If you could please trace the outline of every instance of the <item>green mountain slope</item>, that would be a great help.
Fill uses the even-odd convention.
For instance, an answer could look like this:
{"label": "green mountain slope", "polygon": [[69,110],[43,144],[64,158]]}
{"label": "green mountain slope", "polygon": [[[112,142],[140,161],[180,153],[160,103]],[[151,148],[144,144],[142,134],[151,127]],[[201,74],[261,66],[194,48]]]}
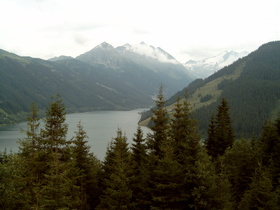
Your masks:
{"label": "green mountain slope", "polygon": [[27,57],[22,57],[0,50],[0,124],[8,124],[16,121],[15,116],[23,113],[29,111],[32,102],[35,102],[40,109],[45,108],[50,101],[50,97],[60,93],[68,109],[72,111],[103,110],[126,109],[145,107],[151,105],[152,100],[149,94],[141,89],[128,83],[124,83],[122,78],[118,75],[114,74],[113,71],[101,65],[97,66],[92,66],[74,59],[69,59],[53,62]]}
{"label": "green mountain slope", "polygon": [[230,111],[234,128],[238,136],[247,136],[259,133],[265,120],[274,118],[280,110],[280,41],[272,42],[262,45],[259,49],[229,66],[222,69],[204,80],[200,79],[193,82],[186,88],[176,94],[167,101],[168,109],[172,110],[174,104],[178,96],[183,97],[187,90],[189,96],[189,100],[193,107],[193,111],[194,117],[198,120],[201,131],[205,134],[208,126],[211,114],[215,112],[221,98],[225,98],[229,101]]}

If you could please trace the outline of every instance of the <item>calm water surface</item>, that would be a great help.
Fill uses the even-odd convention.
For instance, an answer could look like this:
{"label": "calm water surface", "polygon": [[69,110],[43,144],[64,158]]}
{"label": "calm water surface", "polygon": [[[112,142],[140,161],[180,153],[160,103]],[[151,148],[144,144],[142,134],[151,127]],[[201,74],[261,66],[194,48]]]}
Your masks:
{"label": "calm water surface", "polygon": [[[66,122],[68,125],[68,134],[67,138],[69,139],[75,135],[74,131],[77,131],[77,125],[79,121],[80,121],[89,138],[88,139],[88,145],[91,146],[91,151],[96,155],[98,159],[102,160],[106,152],[107,146],[112,139],[116,137],[117,131],[119,127],[126,136],[129,143],[131,143],[134,136],[137,130],[137,124],[140,117],[139,112],[144,110],[139,110],[125,111],[97,111],[84,113],[80,113],[70,114],[66,115]],[[18,140],[24,138],[24,133],[20,133],[20,129],[26,129],[26,123],[22,123],[17,125],[4,127],[0,127],[0,151],[2,151],[6,148],[8,152],[11,151],[15,152],[18,151]],[[145,135],[150,131],[147,127],[141,127]]]}

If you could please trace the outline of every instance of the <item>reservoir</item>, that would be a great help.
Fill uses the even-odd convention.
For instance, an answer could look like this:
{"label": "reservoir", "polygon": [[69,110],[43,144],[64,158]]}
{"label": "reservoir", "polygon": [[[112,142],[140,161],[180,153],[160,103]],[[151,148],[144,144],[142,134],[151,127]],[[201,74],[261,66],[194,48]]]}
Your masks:
{"label": "reservoir", "polygon": [[[119,127],[127,138],[128,143],[131,144],[135,133],[136,133],[139,119],[140,119],[140,113],[144,109],[136,109],[138,110],[124,111],[97,111],[82,113],[66,114],[66,122],[68,125],[68,133],[67,138],[68,140],[75,136],[75,131],[77,131],[77,125],[79,121],[80,121],[88,137],[88,144],[91,148],[91,150],[94,154],[99,160],[103,160],[107,149],[108,144],[111,140],[117,136],[117,131]],[[26,129],[26,122],[17,125],[2,127],[0,127],[0,152],[6,148],[8,153],[9,151],[17,152],[19,147],[18,140],[24,138],[25,134],[20,132],[21,129]],[[146,138],[146,134],[150,132],[150,129],[145,127],[141,127]]]}

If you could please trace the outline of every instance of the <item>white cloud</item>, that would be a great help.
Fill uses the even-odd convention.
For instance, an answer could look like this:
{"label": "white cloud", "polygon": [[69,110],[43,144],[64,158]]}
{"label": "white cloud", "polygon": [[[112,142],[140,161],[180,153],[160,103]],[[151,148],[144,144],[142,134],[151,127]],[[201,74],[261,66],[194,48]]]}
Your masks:
{"label": "white cloud", "polygon": [[280,14],[278,10],[280,6],[280,1],[274,0],[267,2],[256,0],[241,1],[207,0],[188,1],[182,0],[164,1],[152,0],[133,1],[125,0],[105,0],[101,1],[91,0],[0,0],[0,6],[1,10],[0,15],[1,20],[0,25],[1,31],[0,48],[24,55],[46,58],[50,55],[60,56],[60,54],[76,56],[104,41],[117,46],[127,43],[134,44],[143,41],[154,46],[158,46],[170,53],[179,61],[184,62],[191,58],[201,58],[208,55],[212,56],[224,50],[253,50],[263,43],[280,39]]}

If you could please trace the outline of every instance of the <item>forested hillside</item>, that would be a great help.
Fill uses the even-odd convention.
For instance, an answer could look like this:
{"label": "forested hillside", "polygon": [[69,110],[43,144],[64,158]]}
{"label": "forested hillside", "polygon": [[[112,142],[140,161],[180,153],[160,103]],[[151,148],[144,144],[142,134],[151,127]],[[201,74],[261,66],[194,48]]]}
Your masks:
{"label": "forested hillside", "polygon": [[140,209],[205,209],[209,210],[222,209],[268,209],[273,210],[279,209],[280,201],[280,185],[279,181],[280,167],[280,113],[275,120],[266,123],[259,138],[236,139],[232,126],[232,121],[229,114],[230,110],[227,100],[223,99],[216,108],[216,114],[213,114],[208,127],[208,134],[205,142],[201,142],[196,121],[191,116],[190,112],[191,106],[188,101],[178,99],[174,108],[174,116],[171,120],[165,107],[166,102],[163,96],[161,88],[156,100],[156,107],[153,112],[151,132],[145,138],[140,127],[135,132],[132,145],[128,145],[126,137],[120,127],[108,147],[104,161],[98,160],[89,150],[87,143],[87,137],[81,122],[77,125],[77,130],[73,139],[66,139],[67,127],[65,120],[65,107],[60,97],[54,97],[46,111],[46,117],[42,126],[38,117],[36,105],[32,105],[32,113],[28,119],[28,128],[25,133],[25,138],[20,140],[20,148],[17,154],[0,153],[0,209],[15,209]]}
{"label": "forested hillside", "polygon": [[[205,79],[200,79],[196,80],[183,90],[176,94],[167,101],[168,109],[171,111],[178,96],[183,97],[187,92],[192,107],[194,118],[198,120],[200,130],[206,134],[208,124],[212,114],[222,98],[226,98],[228,101],[233,122],[233,128],[238,136],[246,136],[254,134],[257,135],[261,132],[264,121],[268,119],[275,119],[277,114],[280,110],[280,41],[267,43],[263,45],[258,49],[247,56],[222,69],[216,73]],[[150,115],[146,114],[143,119]]]}
{"label": "forested hillside", "polygon": [[180,78],[180,85],[177,78],[168,77],[154,71],[144,66],[128,60],[117,60],[122,63],[117,69],[104,64],[92,63],[87,63],[80,60],[65,56],[49,61],[28,57],[23,57],[1,50],[0,51],[0,125],[7,124],[11,124],[25,119],[31,103],[35,102],[40,111],[48,105],[48,100],[52,95],[61,94],[66,105],[68,112],[86,111],[95,110],[123,110],[147,107],[152,106],[152,98],[156,93],[157,89],[161,83],[164,83],[170,94],[181,89],[183,84],[189,83],[189,77]]}

